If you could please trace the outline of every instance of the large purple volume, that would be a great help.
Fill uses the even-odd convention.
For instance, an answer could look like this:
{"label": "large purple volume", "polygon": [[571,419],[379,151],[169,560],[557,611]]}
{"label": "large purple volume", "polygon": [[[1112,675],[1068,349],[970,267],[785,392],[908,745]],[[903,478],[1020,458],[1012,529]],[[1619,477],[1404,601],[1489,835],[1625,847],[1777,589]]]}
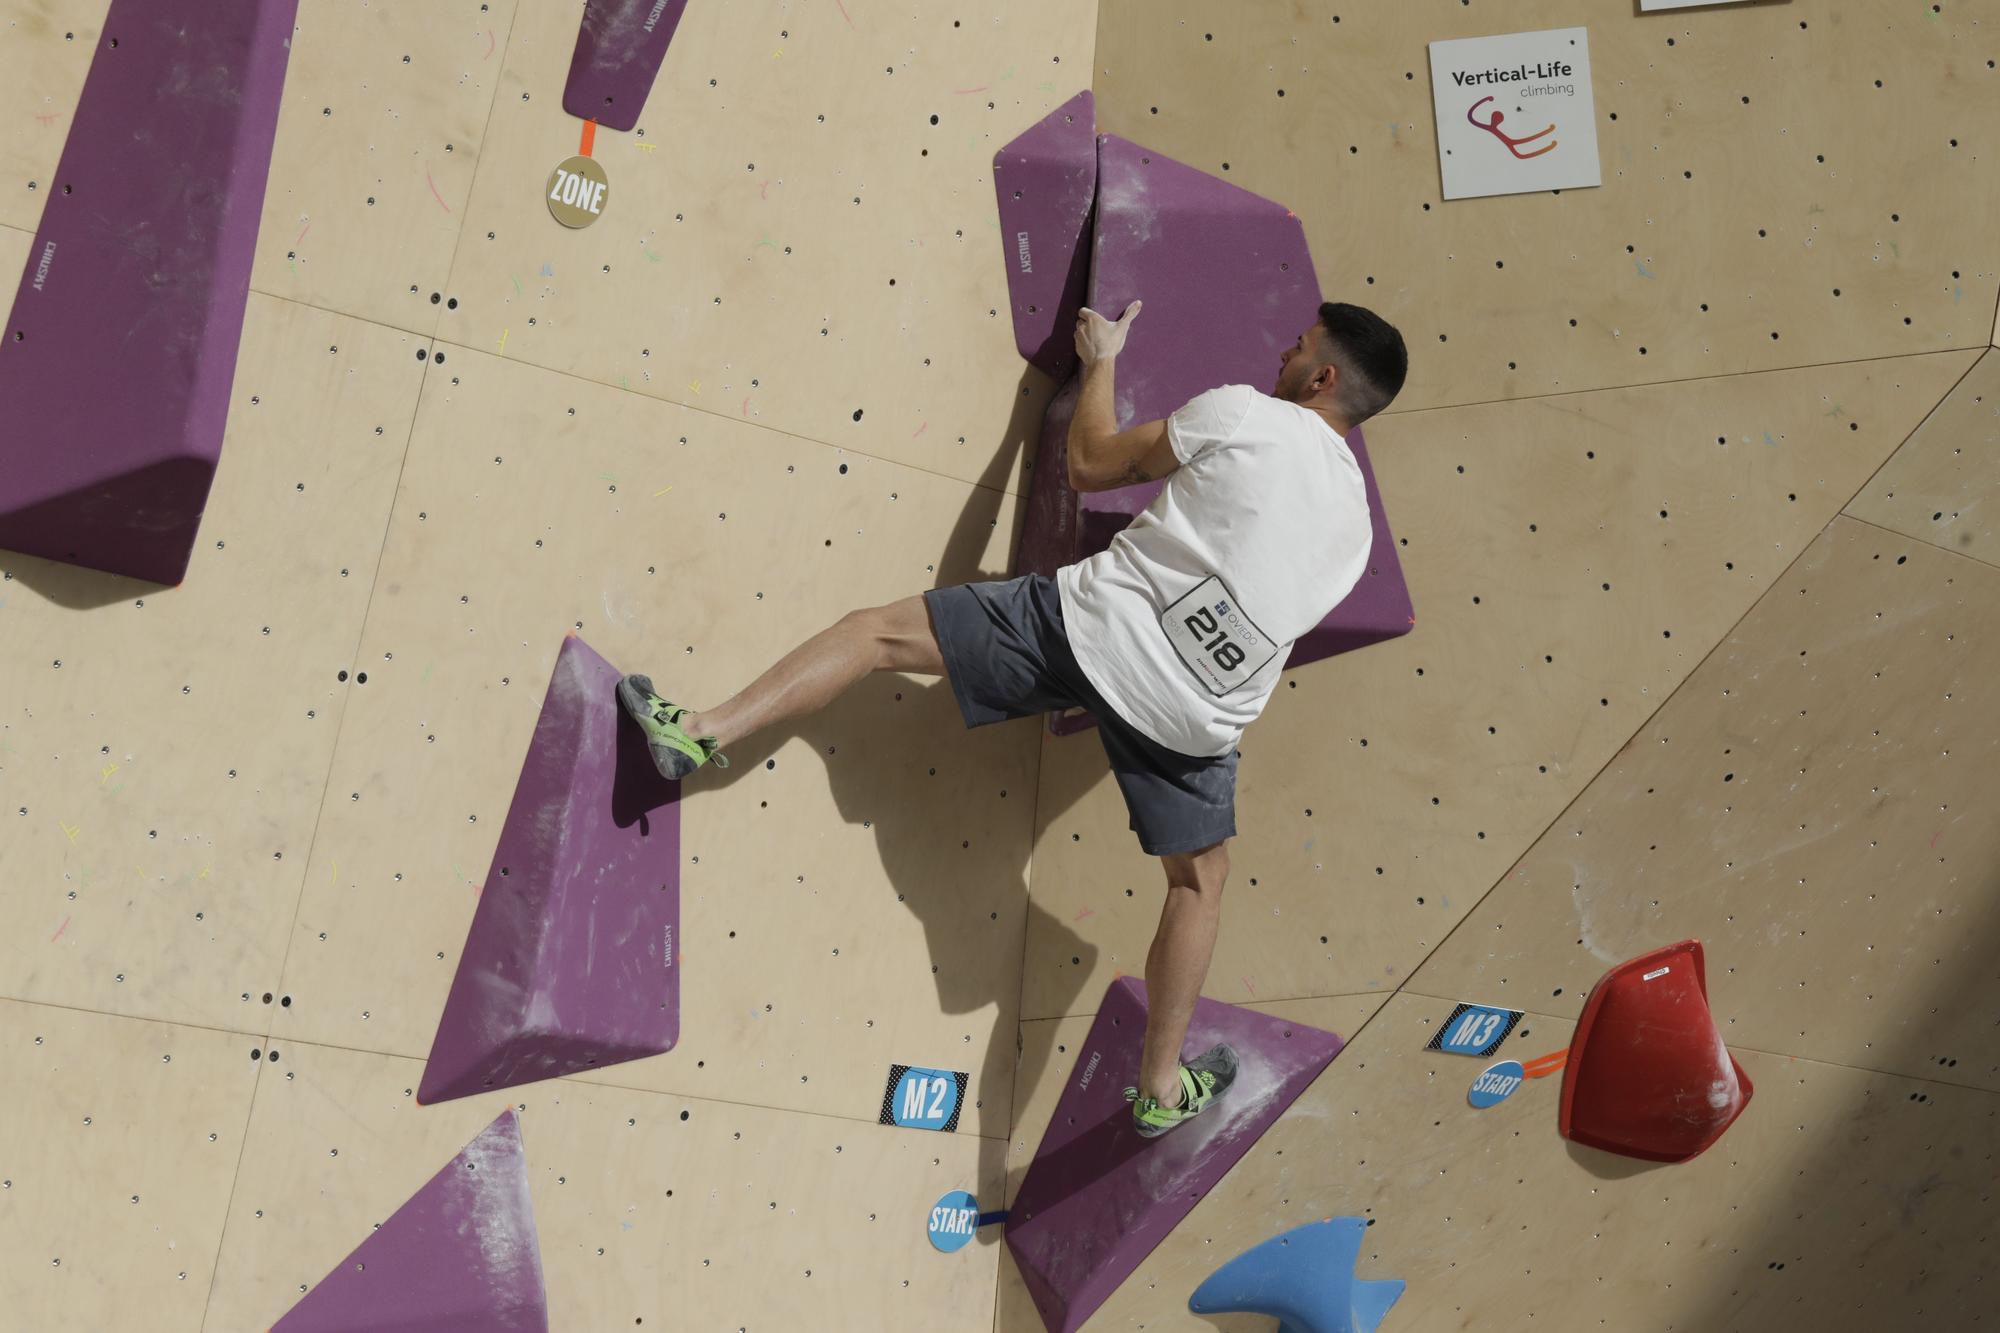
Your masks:
{"label": "large purple volume", "polygon": [[1198,1000],[1183,1049],[1185,1058],[1226,1042],[1241,1061],[1236,1083],[1209,1111],[1155,1140],[1138,1136],[1122,1089],[1137,1084],[1147,1018],[1144,982],[1125,976],[1109,987],[1047,1130],[1009,1211],[1006,1240],[1044,1324],[1055,1333],[1070,1333],[1082,1324],[1330,1063],[1344,1043],[1333,1034],[1206,999]]}
{"label": "large purple volume", "polygon": [[563,644],[419,1087],[418,1101],[430,1103],[662,1053],[679,1039],[680,1001],[675,945],[679,897],[679,784],[659,776],[638,726],[625,715],[615,696],[621,674],[573,634]]}
{"label": "large purple volume", "polygon": [[581,119],[589,119],[616,130],[629,130],[635,127],[687,4],[687,0],[587,0],[563,97],[563,109]]}
{"label": "large purple volume", "polygon": [[0,344],[0,547],[166,584],[177,584],[185,574],[221,449],[297,0],[113,0],[57,171],[46,183],[44,214]]}
{"label": "large purple volume", "polygon": [[271,1328],[273,1333],[547,1333],[545,1290],[519,1125],[511,1108],[498,1118],[329,1273]]}
{"label": "large purple volume", "polygon": [[1044,374],[1061,381],[1075,371],[1074,320],[1085,299],[1089,262],[1088,229],[1098,174],[1093,95],[1088,90],[1076,95],[996,154],[993,163],[1003,246],[1008,267],[1011,309],[1019,353]]}
{"label": "large purple volume", "polygon": [[[1118,427],[1166,417],[1197,394],[1222,384],[1243,383],[1268,393],[1278,377],[1279,356],[1316,317],[1322,296],[1301,223],[1287,208],[1116,136],[1097,136],[1087,305],[1113,319],[1134,299],[1146,300],[1116,367]],[[1002,149],[994,162],[1017,343],[1024,357],[1058,378],[1071,374],[1075,357],[1057,355],[1056,340],[1069,338],[1076,306],[1048,277],[1053,240],[1069,231],[1078,212],[1079,120],[1074,99]],[[1098,553],[1158,496],[1166,481],[1079,495],[1067,483],[1066,435],[1076,396],[1073,386],[1058,394],[1047,409],[1016,570],[1047,574]],[[1409,632],[1413,609],[1361,430],[1345,438],[1364,476],[1373,532],[1370,566],[1350,594],[1296,644],[1287,660],[1297,666]],[[1065,734],[1095,723],[1085,714],[1052,719],[1052,729]],[[1035,272],[1023,271],[1019,249],[1023,236],[1045,242],[1028,252]]]}

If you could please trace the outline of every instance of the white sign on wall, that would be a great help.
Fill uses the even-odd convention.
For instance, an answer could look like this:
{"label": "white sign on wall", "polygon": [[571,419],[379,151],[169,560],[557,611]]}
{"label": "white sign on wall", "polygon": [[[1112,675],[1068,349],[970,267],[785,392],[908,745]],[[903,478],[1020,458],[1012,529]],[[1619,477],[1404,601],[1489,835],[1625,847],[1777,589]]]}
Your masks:
{"label": "white sign on wall", "polygon": [[1640,0],[1640,7],[1642,11],[1677,9],[1691,7],[1741,3],[1743,0]]}
{"label": "white sign on wall", "polygon": [[1586,28],[1572,28],[1432,42],[1429,47],[1444,198],[1453,199],[1601,185]]}

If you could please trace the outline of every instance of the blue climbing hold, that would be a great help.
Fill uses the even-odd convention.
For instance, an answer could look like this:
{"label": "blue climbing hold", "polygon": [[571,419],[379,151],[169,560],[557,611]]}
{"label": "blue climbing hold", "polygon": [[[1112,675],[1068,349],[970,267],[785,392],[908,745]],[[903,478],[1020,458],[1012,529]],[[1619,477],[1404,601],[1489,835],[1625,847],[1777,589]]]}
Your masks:
{"label": "blue climbing hold", "polygon": [[1367,1222],[1360,1217],[1343,1217],[1307,1224],[1267,1240],[1225,1264],[1200,1285],[1188,1301],[1194,1313],[1247,1312],[1277,1317],[1280,1333],[1372,1333],[1405,1289],[1402,1280],[1357,1280],[1353,1274]]}

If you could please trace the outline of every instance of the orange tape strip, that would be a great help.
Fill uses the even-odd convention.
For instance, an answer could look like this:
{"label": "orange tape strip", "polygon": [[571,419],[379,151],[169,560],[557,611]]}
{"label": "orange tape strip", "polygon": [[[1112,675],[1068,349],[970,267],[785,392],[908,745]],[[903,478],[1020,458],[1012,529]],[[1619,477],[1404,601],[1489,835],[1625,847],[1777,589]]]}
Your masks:
{"label": "orange tape strip", "polygon": [[594,145],[594,138],[596,123],[594,119],[584,120],[581,136],[580,155],[587,157],[592,156]]}
{"label": "orange tape strip", "polygon": [[1530,1078],[1539,1078],[1558,1071],[1566,1065],[1568,1051],[1565,1049],[1534,1058],[1523,1063],[1524,1076]]}

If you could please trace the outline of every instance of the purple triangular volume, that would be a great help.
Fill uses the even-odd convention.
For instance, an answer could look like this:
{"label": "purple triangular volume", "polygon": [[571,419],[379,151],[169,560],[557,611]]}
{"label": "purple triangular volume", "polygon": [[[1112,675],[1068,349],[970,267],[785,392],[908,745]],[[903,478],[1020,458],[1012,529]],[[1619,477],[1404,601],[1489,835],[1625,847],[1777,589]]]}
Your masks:
{"label": "purple triangular volume", "polygon": [[[1277,380],[1281,354],[1316,317],[1322,297],[1301,222],[1287,207],[1112,134],[1099,139],[1098,205],[1089,289],[1091,307],[1115,314],[1133,299],[1147,298],[1147,312],[1134,322],[1119,364],[1119,395],[1136,421],[1164,417],[1202,389],[1232,382],[1270,387]],[[1134,515],[1146,506],[1136,487],[1121,497]]]}
{"label": "purple triangular volume", "polygon": [[546,1297],[521,1135],[515,1113],[509,1108],[372,1233],[271,1328],[274,1333],[547,1333]]}
{"label": "purple triangular volume", "polygon": [[[1302,225],[1286,207],[1113,135],[1099,136],[1088,305],[1114,319],[1135,298],[1147,301],[1119,360],[1119,427],[1164,417],[1198,394],[1221,384],[1246,383],[1266,393],[1276,382],[1280,354],[1316,317],[1322,297]],[[1166,481],[1080,495],[1068,486],[1065,443],[1075,399],[1074,384],[1055,396],[1045,416],[1016,571],[1048,574],[1100,551],[1160,494]],[[1362,433],[1358,428],[1345,437],[1364,477],[1373,533],[1370,565],[1350,594],[1297,643],[1287,660],[1297,666],[1407,633],[1414,625],[1413,607]],[[1095,724],[1090,714],[1052,717],[1051,729],[1063,735]],[[1074,320],[1072,306],[1060,318]]]}
{"label": "purple triangular volume", "polygon": [[687,0],[587,0],[563,97],[563,108],[572,115],[618,130],[632,130],[637,122],[686,7]]}
{"label": "purple triangular volume", "polygon": [[662,1053],[676,1045],[680,1021],[679,981],[674,962],[679,899],[679,784],[659,775],[639,728],[623,712],[615,693],[622,674],[572,634],[562,647],[420,1084],[418,1101],[430,1103]]}
{"label": "purple triangular volume", "polygon": [[1026,1176],[1010,1207],[1005,1237],[1037,1309],[1051,1333],[1070,1333],[1082,1324],[1330,1063],[1344,1043],[1330,1033],[1206,999],[1198,1000],[1182,1050],[1193,1056],[1220,1042],[1232,1046],[1241,1062],[1236,1083],[1211,1110],[1156,1139],[1144,1139],[1134,1130],[1123,1089],[1137,1084],[1146,1022],[1145,983],[1125,976],[1110,986]]}
{"label": "purple triangular volume", "polygon": [[297,0],[221,3],[211,0],[112,0],[88,74],[0,345],[0,398],[7,422],[0,434],[0,547],[164,584],[178,584],[185,575],[220,455]]}
{"label": "purple triangular volume", "polygon": [[1097,161],[1093,94],[1087,90],[1076,95],[994,155],[993,168],[1015,336],[1021,356],[1059,382],[1075,371],[1074,320],[1084,302],[1089,263],[1087,228],[1096,193]]}

